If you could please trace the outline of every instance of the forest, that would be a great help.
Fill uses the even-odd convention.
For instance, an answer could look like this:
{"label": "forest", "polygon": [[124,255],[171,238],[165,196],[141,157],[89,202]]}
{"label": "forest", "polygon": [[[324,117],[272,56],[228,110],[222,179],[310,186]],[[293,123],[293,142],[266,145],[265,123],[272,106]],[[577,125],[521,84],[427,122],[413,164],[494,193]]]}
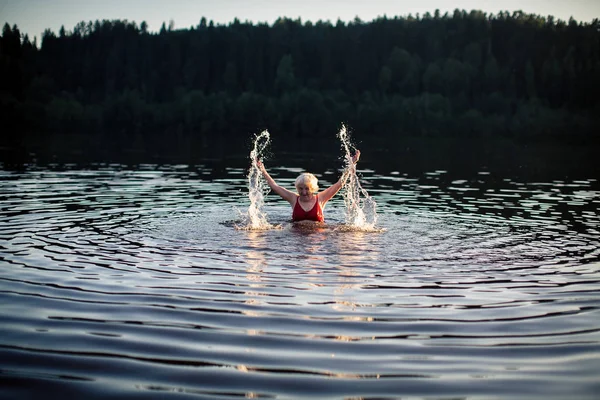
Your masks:
{"label": "forest", "polygon": [[112,148],[170,147],[176,151],[221,154],[228,149],[245,150],[249,138],[267,128],[287,149],[306,150],[319,146],[327,148],[336,144],[335,132],[345,123],[375,147],[392,146],[399,137],[455,138],[466,141],[504,138],[525,143],[540,142],[594,144],[600,143],[600,20],[587,23],[560,20],[516,11],[494,14],[456,9],[453,13],[395,17],[382,16],[367,23],[357,18],[351,22],[305,21],[281,18],[272,24],[243,22],[236,19],[224,26],[200,17],[197,26],[174,30],[174,23],[164,24],[158,32],[149,32],[147,24],[121,20],[80,22],[70,32],[63,27],[56,33],[46,29],[39,44],[6,22],[0,42],[0,105],[3,122],[1,146],[26,149],[55,137],[83,144],[111,143]]}

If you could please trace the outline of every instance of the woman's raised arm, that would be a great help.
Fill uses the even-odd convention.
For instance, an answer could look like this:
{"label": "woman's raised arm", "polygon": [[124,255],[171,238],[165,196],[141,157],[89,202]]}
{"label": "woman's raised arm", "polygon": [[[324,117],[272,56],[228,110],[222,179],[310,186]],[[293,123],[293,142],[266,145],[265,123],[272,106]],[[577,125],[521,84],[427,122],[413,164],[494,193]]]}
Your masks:
{"label": "woman's raised arm", "polygon": [[357,163],[360,157],[360,151],[357,149],[355,154],[352,158],[352,164],[345,169],[342,175],[338,181],[328,188],[321,192],[319,198],[322,205],[323,206],[342,188],[346,181],[348,176],[348,172],[354,172],[356,163]]}
{"label": "woman's raised arm", "polygon": [[275,181],[268,173],[264,165],[260,160],[256,160],[258,166],[269,187],[277,194],[285,200],[288,201],[293,207],[295,204],[297,195],[294,193],[278,185]]}

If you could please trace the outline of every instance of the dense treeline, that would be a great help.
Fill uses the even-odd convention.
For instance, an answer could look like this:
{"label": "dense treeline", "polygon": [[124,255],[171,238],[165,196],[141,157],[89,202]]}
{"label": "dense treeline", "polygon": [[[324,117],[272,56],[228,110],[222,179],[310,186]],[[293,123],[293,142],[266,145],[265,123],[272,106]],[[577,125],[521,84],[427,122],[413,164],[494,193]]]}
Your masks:
{"label": "dense treeline", "polygon": [[492,14],[456,10],[452,15],[426,14],[421,17],[381,17],[370,22],[304,22],[282,18],[271,25],[234,22],[219,26],[202,18],[197,26],[179,31],[164,25],[157,34],[148,31],[146,22],[110,21],[81,22],[69,33],[63,27],[58,34],[46,30],[39,46],[20,33],[18,27],[5,24],[0,42],[0,99],[6,136],[18,141],[23,137],[69,133],[114,139],[120,142],[182,141],[202,148],[248,136],[265,128],[289,138],[290,144],[304,148],[314,142],[332,138],[343,121],[381,145],[401,136],[487,137],[496,135],[531,140],[598,141],[600,105],[600,23],[597,18],[591,23],[566,22],[520,12]]}

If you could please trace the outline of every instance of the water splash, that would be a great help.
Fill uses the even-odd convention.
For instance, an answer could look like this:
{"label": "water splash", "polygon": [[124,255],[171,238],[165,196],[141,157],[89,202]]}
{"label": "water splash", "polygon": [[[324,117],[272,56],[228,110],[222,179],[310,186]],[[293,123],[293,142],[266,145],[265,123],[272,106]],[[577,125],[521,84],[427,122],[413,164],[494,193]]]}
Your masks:
{"label": "water splash", "polygon": [[[343,125],[338,135],[344,152],[344,177],[346,181],[343,194],[345,206],[345,225],[335,228],[339,230],[366,231],[382,231],[375,227],[377,220],[376,203],[361,185],[351,156],[357,151],[350,138],[346,127]],[[250,169],[248,175],[248,184],[250,205],[246,213],[242,214],[243,220],[242,225],[236,225],[236,229],[249,230],[258,230],[281,229],[280,225],[275,226],[269,223],[266,214],[263,210],[265,196],[270,190],[256,162],[263,157],[270,143],[270,133],[266,130],[255,137],[253,148],[250,154]]]}
{"label": "water splash", "polygon": [[270,142],[270,136],[269,131],[265,130],[255,137],[252,151],[250,153],[250,169],[248,175],[248,184],[250,205],[244,217],[243,225],[239,226],[235,225],[237,229],[252,230],[266,230],[276,228],[268,222],[266,214],[263,210],[264,202],[264,198],[269,189],[267,184],[258,166],[257,161],[262,158]]}
{"label": "water splash", "polygon": [[344,154],[344,177],[346,181],[344,188],[343,196],[345,205],[345,217],[346,227],[354,230],[371,231],[380,231],[375,226],[377,221],[376,202],[361,185],[356,170],[356,168],[352,161],[352,155],[356,152],[356,148],[352,143],[349,134],[345,125],[343,125],[338,134]]}

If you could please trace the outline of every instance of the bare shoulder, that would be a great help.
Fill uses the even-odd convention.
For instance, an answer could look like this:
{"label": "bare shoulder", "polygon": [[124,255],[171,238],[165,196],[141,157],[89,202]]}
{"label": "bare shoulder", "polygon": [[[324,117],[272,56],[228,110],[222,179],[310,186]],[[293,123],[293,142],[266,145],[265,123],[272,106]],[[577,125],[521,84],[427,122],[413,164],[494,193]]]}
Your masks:
{"label": "bare shoulder", "polygon": [[279,187],[279,189],[278,193],[284,200],[288,201],[291,205],[292,206],[294,206],[298,197],[298,195],[291,191],[281,187]]}
{"label": "bare shoulder", "polygon": [[288,196],[290,197],[285,199],[290,203],[292,207],[294,207],[296,203],[299,196],[296,194],[292,192],[291,191],[291,196]]}

